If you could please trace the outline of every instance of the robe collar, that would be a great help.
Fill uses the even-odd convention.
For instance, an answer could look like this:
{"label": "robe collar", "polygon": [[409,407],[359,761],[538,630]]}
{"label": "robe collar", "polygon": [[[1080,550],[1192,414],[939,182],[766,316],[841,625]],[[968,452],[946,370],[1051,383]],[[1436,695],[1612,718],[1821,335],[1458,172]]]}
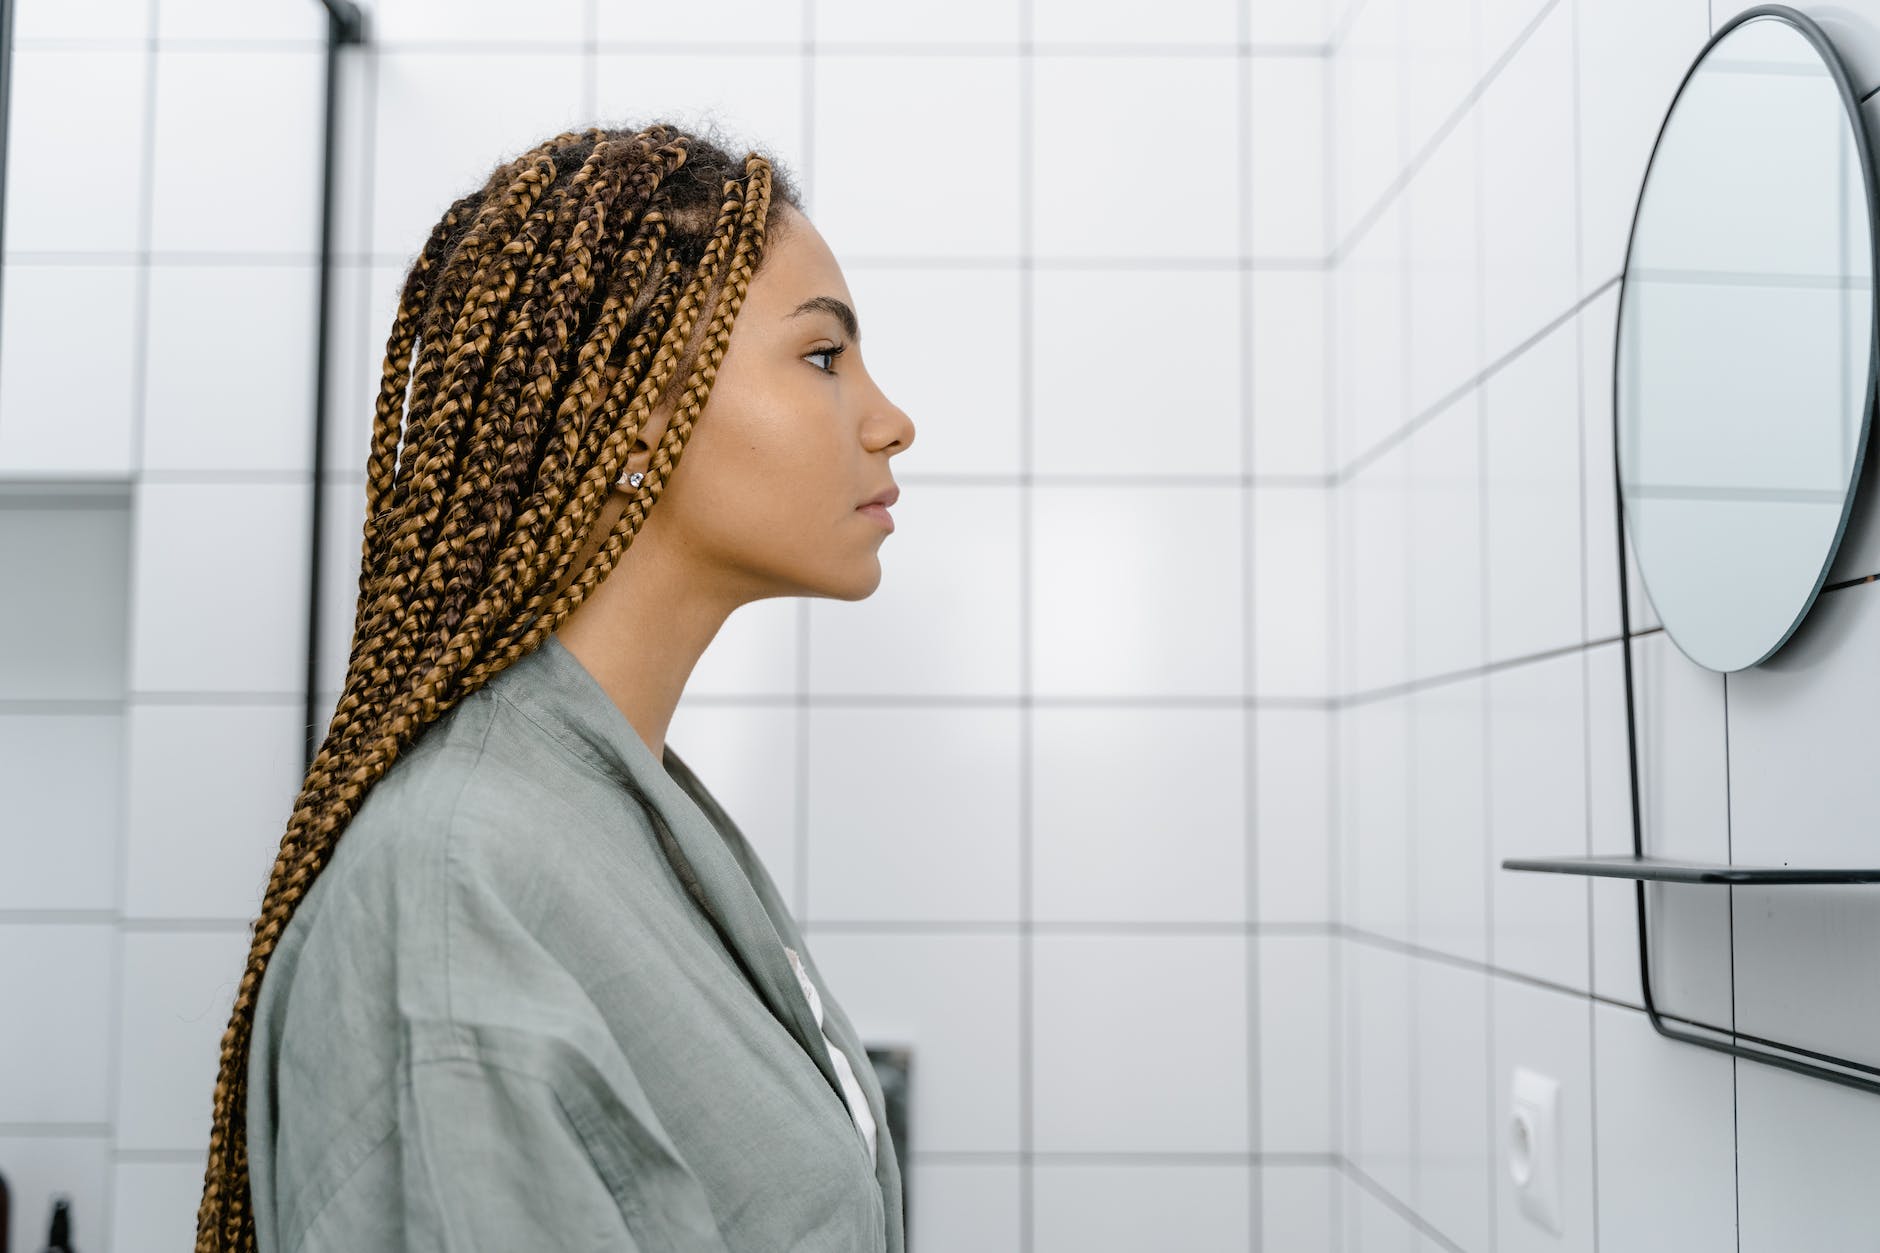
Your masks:
{"label": "robe collar", "polygon": [[[846,1121],[849,1115],[841,1083],[818,1023],[787,958],[786,945],[802,950],[803,942],[766,872],[755,868],[759,861],[741,831],[667,742],[659,761],[607,692],[558,637],[551,633],[535,648],[489,681],[567,749],[624,785],[642,801],[660,834],[662,850],[743,969],[766,1006],[812,1059],[833,1091]],[[878,1083],[863,1086],[878,1128],[876,1174],[885,1191],[884,1202],[899,1207],[900,1198],[886,1113],[875,1096]],[[859,1040],[853,1065],[869,1062]]]}

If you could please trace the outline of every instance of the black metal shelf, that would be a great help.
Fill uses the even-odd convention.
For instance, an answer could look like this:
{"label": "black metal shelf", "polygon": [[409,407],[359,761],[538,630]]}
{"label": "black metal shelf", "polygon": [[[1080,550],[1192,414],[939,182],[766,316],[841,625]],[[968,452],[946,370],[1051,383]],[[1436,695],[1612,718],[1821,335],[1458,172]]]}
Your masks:
{"label": "black metal shelf", "polygon": [[1763,867],[1703,862],[1638,855],[1577,855],[1556,857],[1503,859],[1504,869],[1683,883],[1749,886],[1796,884],[1847,884],[1880,882],[1880,868]]}

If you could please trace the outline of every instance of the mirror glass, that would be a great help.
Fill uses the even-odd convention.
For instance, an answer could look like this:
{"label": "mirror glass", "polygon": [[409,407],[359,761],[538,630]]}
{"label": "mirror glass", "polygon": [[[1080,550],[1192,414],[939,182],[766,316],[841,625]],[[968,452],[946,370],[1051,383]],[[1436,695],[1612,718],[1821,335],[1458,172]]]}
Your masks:
{"label": "mirror glass", "polygon": [[1621,287],[1615,365],[1615,436],[1623,516],[1651,603],[1676,646],[1696,663],[1718,671],[1738,670],[1766,659],[1793,633],[1824,581],[1845,525],[1864,450],[1875,360],[1874,229],[1863,131],[1838,69],[1801,28],[1776,16],[1757,16],[1720,35],[1689,74],[1669,110],[1641,190]]}

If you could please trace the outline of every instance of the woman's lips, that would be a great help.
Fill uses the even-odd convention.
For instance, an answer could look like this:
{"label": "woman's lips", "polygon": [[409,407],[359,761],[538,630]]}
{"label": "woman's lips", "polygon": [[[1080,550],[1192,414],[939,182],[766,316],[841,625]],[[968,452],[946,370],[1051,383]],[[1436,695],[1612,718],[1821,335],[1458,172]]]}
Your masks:
{"label": "woman's lips", "polygon": [[894,523],[891,515],[887,507],[879,504],[870,504],[857,507],[857,512],[864,514],[884,524],[891,533],[894,529]]}

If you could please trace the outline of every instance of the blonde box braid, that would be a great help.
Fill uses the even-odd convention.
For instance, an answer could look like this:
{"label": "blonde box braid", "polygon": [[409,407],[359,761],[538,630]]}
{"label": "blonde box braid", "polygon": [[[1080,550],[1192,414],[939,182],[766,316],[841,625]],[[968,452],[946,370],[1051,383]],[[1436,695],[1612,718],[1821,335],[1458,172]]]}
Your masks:
{"label": "blonde box braid", "polygon": [[[801,211],[800,195],[775,160],[753,150],[738,162],[722,145],[661,122],[637,130],[596,128],[562,133],[494,170],[482,188],[452,203],[407,272],[387,345],[369,452],[359,594],[349,666],[331,723],[304,780],[274,864],[222,1044],[197,1236],[197,1253],[255,1250],[246,1143],[247,1062],[259,985],[282,933],[370,788],[429,724],[554,632],[619,561],[676,468],[726,352],[733,324],[785,204]],[[647,419],[683,379],[683,387],[645,478],[584,567],[573,568]]]}

